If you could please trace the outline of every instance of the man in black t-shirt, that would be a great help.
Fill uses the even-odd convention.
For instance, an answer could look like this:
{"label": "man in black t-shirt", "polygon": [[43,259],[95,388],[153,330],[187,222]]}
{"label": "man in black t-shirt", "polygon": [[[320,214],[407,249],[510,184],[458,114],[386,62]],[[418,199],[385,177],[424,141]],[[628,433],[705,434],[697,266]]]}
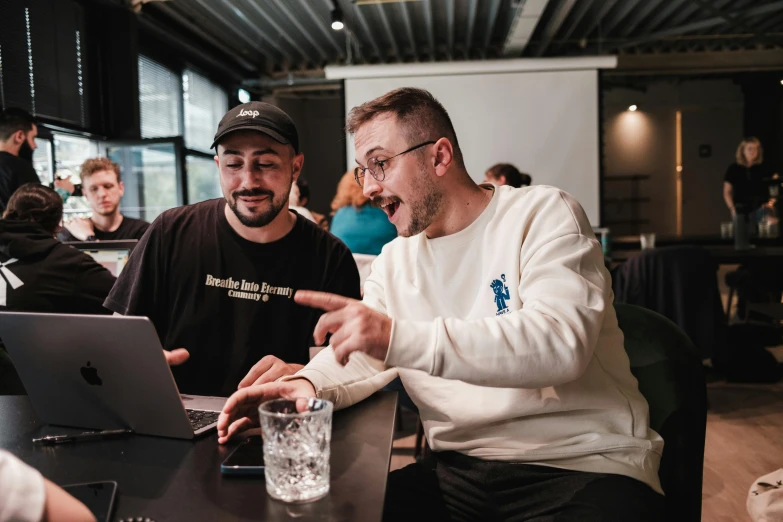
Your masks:
{"label": "man in black t-shirt", "polygon": [[74,241],[113,240],[139,240],[150,225],[145,221],[125,216],[120,213],[119,208],[121,199],[124,193],[124,185],[121,179],[120,169],[118,164],[105,157],[89,159],[82,164],[80,172],[83,193],[93,210],[93,215],[88,219],[75,219],[66,223],[64,228],[57,236],[63,242]]}
{"label": "man in black t-shirt", "polygon": [[[27,183],[41,183],[32,163],[32,158],[36,145],[35,139],[38,134],[38,129],[33,117],[24,110],[9,107],[0,113],[0,213],[5,209],[12,195],[18,188]],[[67,180],[55,180],[55,189],[64,201],[74,190],[73,184]]]}
{"label": "man in black t-shirt", "polygon": [[118,314],[148,316],[155,325],[170,364],[187,363],[171,368],[180,390],[185,393],[227,396],[241,386],[271,381],[294,372],[308,362],[313,330],[322,313],[296,304],[292,297],[298,289],[322,290],[356,298],[360,296],[359,275],[351,253],[342,242],[287,208],[289,192],[305,161],[298,149],[298,136],[294,124],[284,112],[268,104],[253,101],[230,110],[220,122],[214,144],[223,198],[169,210],[157,218],[135,249],[104,305]]}

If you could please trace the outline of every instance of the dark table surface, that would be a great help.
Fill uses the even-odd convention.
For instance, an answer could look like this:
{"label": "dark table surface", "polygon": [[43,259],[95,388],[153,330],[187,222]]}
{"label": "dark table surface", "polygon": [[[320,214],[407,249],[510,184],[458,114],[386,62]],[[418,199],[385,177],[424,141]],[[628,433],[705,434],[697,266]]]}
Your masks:
{"label": "dark table surface", "polygon": [[250,520],[344,521],[369,522],[381,520],[393,438],[397,399],[395,392],[379,392],[363,402],[334,414],[331,450],[331,490],[325,498],[308,504],[287,504],[273,500],[267,495],[263,477],[226,477],[220,474],[220,464],[237,445],[218,446],[216,433],[191,441],[140,436],[95,442],[70,443],[57,446],[41,447],[33,444],[30,439],[44,435],[79,432],[83,430],[44,425],[38,419],[26,396],[0,396],[0,448],[6,449],[37,469],[58,485],[112,480],[119,483],[114,519],[143,516],[157,521],[241,521]]}

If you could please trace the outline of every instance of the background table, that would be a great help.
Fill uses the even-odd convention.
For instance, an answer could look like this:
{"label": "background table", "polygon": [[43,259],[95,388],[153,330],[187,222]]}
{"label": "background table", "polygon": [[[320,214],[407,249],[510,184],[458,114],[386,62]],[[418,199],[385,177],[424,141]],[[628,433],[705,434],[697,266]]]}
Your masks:
{"label": "background table", "polygon": [[346,410],[334,413],[331,449],[331,489],[328,496],[318,501],[301,505],[286,504],[273,500],[267,495],[263,477],[226,477],[220,474],[220,464],[237,445],[218,446],[216,433],[191,441],[139,436],[95,442],[71,443],[55,446],[35,446],[30,439],[44,435],[84,431],[41,424],[26,396],[0,396],[0,448],[8,450],[42,472],[48,478],[59,485],[110,480],[119,482],[115,518],[143,516],[161,521],[240,521],[251,520],[344,521],[369,522],[381,520],[393,438],[397,399],[395,392],[381,392]]}
{"label": "background table", "polygon": [[[719,265],[736,264],[741,264],[753,260],[762,260],[774,263],[779,263],[783,264],[783,246],[760,245],[747,250],[735,250],[733,245],[717,244],[704,244],[698,245],[708,251]],[[628,249],[626,250],[614,250],[611,254],[611,262],[615,264],[623,262],[643,252],[638,249]],[[656,247],[662,246],[656,243]]]}

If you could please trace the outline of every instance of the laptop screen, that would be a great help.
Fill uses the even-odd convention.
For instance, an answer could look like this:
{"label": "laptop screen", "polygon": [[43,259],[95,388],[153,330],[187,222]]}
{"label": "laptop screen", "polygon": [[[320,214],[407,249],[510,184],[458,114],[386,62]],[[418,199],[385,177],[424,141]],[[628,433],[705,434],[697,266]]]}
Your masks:
{"label": "laptop screen", "polygon": [[65,244],[76,248],[93,257],[94,260],[106,268],[117,278],[124,268],[134,247],[139,242],[136,240],[117,240],[119,241],[67,242]]}
{"label": "laptop screen", "polygon": [[130,251],[126,249],[109,249],[105,250],[99,249],[80,249],[85,253],[91,255],[95,260],[97,262],[106,268],[116,277],[118,277],[126,264],[130,254]]}

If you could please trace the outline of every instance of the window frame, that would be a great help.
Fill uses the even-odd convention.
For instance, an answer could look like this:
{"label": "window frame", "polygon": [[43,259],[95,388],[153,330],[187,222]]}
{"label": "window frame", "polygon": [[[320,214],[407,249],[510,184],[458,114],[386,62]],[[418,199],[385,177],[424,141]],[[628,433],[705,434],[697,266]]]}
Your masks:
{"label": "window frame", "polygon": [[201,68],[187,62],[176,63],[169,57],[162,56],[150,49],[139,49],[138,58],[144,57],[155,62],[168,69],[179,77],[179,127],[182,134],[176,137],[160,138],[141,138],[145,139],[159,139],[166,140],[180,138],[182,143],[180,151],[182,160],[182,174],[181,179],[182,187],[177,188],[182,192],[182,205],[190,205],[188,194],[187,156],[194,156],[204,158],[213,159],[216,153],[214,150],[210,153],[197,149],[188,148],[185,144],[185,110],[184,91],[182,87],[182,76],[187,70],[202,76],[223,90],[228,102],[228,110],[230,110],[236,94],[222,82],[216,81],[214,75],[209,74]]}

